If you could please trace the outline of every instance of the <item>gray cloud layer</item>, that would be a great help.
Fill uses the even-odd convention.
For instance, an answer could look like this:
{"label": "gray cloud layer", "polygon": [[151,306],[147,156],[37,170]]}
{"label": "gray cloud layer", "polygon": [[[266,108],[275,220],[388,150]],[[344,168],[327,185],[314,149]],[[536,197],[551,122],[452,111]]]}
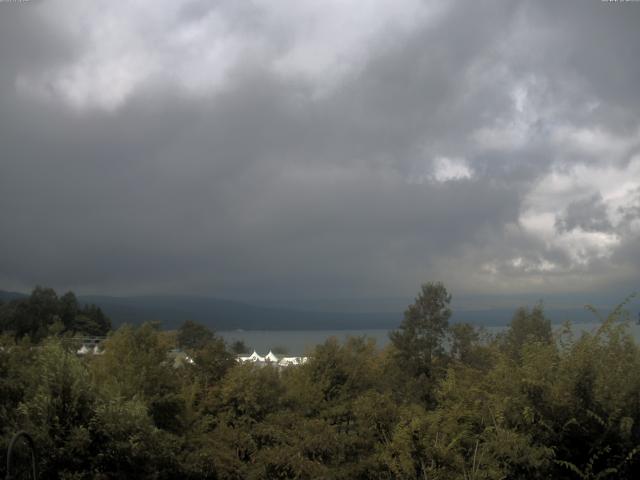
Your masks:
{"label": "gray cloud layer", "polygon": [[595,288],[637,288],[640,275],[640,119],[639,4],[590,2],[448,2],[394,1],[324,2],[142,1],[125,2],[35,1],[18,4],[0,3],[0,201],[3,208],[0,241],[0,288],[26,288],[38,283],[79,290],[120,293],[187,292],[238,297],[301,297],[412,294],[422,280],[441,279],[455,292],[585,291]]}

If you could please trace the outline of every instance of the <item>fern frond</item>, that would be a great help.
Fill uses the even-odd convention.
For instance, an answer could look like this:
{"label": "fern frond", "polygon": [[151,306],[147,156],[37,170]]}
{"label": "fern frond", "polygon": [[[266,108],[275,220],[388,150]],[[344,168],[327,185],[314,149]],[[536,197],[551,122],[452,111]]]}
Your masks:
{"label": "fern frond", "polygon": [[562,460],[554,460],[555,463],[560,466],[563,467],[579,476],[581,479],[586,480],[587,476],[574,464],[570,462]]}

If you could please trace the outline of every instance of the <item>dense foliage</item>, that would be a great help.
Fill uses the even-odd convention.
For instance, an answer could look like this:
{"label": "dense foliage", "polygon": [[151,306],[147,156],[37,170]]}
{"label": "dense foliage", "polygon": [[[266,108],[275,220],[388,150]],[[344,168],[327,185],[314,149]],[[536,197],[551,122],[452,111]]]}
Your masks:
{"label": "dense foliage", "polygon": [[[32,432],[38,445],[43,478],[326,479],[520,479],[557,478],[561,479],[640,478],[640,349],[631,336],[621,307],[604,320],[596,331],[575,337],[568,325],[554,334],[541,306],[518,309],[508,330],[494,338],[468,325],[448,324],[450,296],[441,284],[426,284],[387,348],[380,350],[367,338],[352,338],[342,344],[331,338],[315,348],[307,365],[282,370],[237,363],[221,339],[189,322],[176,334],[160,331],[155,325],[125,326],[111,333],[105,342],[103,355],[78,357],[59,336],[51,335],[36,344],[32,337],[4,336],[0,353],[0,451],[4,452],[11,434],[21,428]],[[193,362],[175,363],[168,353],[180,342]]]}
{"label": "dense foliage", "polygon": [[59,297],[53,289],[40,287],[36,287],[29,297],[16,299],[4,303],[0,301],[0,333],[13,336],[16,340],[26,336],[33,342],[37,342],[50,335],[69,334],[80,334],[98,336],[106,335],[111,328],[111,322],[97,306],[93,305],[80,306],[75,295],[69,292]]}

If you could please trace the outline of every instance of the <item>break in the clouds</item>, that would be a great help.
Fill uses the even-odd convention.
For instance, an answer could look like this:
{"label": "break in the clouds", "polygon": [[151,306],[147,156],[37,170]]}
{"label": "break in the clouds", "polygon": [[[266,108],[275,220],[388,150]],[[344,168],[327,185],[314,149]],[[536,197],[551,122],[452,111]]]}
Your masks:
{"label": "break in the clouds", "polygon": [[635,2],[566,1],[562,2],[364,1],[111,1],[36,1],[0,4],[0,203],[0,288],[23,289],[38,283],[85,292],[125,293],[168,292],[240,297],[333,297],[411,295],[424,280],[443,280],[453,292],[490,293],[584,291],[621,288],[625,294],[639,287],[640,273],[640,65],[636,55],[640,39],[640,4]]}

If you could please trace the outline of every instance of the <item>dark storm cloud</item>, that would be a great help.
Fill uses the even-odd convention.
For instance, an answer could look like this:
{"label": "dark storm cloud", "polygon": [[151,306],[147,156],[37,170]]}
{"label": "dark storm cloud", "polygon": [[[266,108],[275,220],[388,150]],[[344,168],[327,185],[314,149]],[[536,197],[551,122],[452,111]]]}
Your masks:
{"label": "dark storm cloud", "polygon": [[[338,1],[320,8],[297,2],[275,7],[267,1],[240,6],[237,2],[174,2],[163,7],[143,1],[124,5],[105,2],[96,7],[79,2],[70,9],[58,1],[0,6],[0,137],[3,147],[0,182],[3,217],[0,244],[0,288],[23,288],[39,283],[90,292],[192,292],[231,296],[327,296],[410,294],[422,280],[443,279],[455,290],[554,288],[571,276],[594,277],[577,288],[616,281],[617,252],[639,235],[634,226],[620,228],[616,214],[637,183],[615,190],[619,178],[633,174],[640,145],[637,96],[638,65],[631,61],[631,44],[640,40],[631,18],[640,19],[634,5],[606,8],[598,2],[562,2],[562,6],[515,2],[468,3],[372,2],[358,17]],[[577,226],[588,233],[615,231],[608,237],[570,237]],[[580,203],[594,188],[602,193],[585,204]],[[608,183],[593,187],[589,175]]]}

